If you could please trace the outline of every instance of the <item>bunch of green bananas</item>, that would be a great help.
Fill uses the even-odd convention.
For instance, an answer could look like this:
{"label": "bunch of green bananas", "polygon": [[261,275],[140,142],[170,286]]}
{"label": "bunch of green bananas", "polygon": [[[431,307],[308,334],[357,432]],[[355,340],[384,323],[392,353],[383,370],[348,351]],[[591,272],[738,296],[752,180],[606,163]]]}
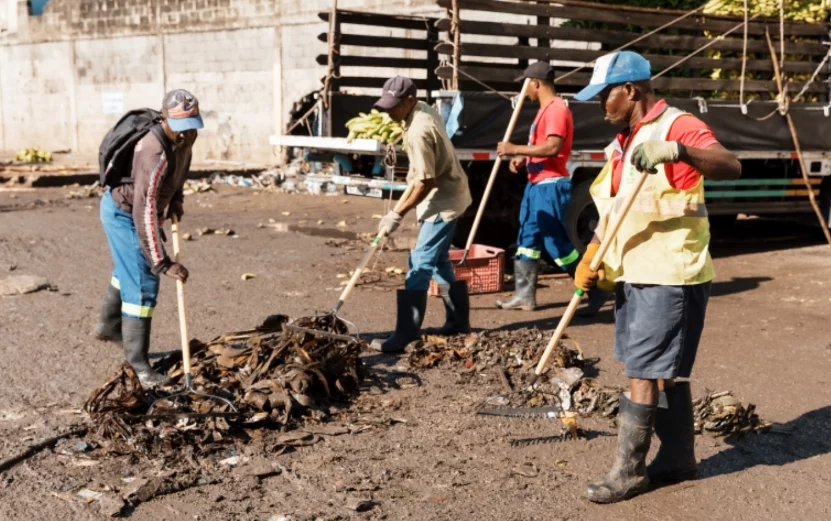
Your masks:
{"label": "bunch of green bananas", "polygon": [[36,148],[26,148],[18,151],[14,157],[14,161],[23,162],[52,162],[52,153]]}
{"label": "bunch of green bananas", "polygon": [[403,135],[404,131],[402,126],[390,118],[389,114],[380,112],[373,108],[369,114],[364,113],[360,113],[358,117],[353,118],[346,123],[349,133],[347,140],[348,143],[357,138],[364,139],[374,139],[382,143],[395,143]]}

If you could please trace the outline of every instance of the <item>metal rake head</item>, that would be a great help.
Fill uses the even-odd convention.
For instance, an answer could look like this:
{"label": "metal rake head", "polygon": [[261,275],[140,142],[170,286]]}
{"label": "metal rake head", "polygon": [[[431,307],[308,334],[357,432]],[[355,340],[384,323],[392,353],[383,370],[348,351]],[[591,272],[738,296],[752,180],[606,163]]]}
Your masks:
{"label": "metal rake head", "polygon": [[188,395],[200,396],[226,404],[230,409],[230,413],[187,413],[177,412],[171,414],[177,416],[195,415],[198,416],[235,416],[240,414],[238,410],[231,401],[223,397],[198,391],[193,388],[191,374],[185,374],[185,385],[183,389],[179,391],[155,400],[148,409],[147,416],[163,416],[167,413],[155,415],[151,413],[157,405],[163,401],[167,401],[175,405],[178,402],[186,402],[181,399]]}

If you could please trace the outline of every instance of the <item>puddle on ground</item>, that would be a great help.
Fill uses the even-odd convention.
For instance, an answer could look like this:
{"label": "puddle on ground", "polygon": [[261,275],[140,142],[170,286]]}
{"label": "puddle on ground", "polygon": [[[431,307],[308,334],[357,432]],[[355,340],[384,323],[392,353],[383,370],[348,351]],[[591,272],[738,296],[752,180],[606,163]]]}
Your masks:
{"label": "puddle on ground", "polygon": [[358,233],[336,228],[321,228],[317,227],[293,225],[285,223],[270,223],[268,226],[274,230],[280,232],[294,232],[317,237],[344,239],[355,240],[360,238]]}

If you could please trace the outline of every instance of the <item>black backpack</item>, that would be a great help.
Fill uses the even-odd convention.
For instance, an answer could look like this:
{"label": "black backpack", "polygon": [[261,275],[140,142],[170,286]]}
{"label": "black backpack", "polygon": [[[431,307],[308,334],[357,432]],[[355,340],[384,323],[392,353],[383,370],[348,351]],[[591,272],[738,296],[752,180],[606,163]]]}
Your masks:
{"label": "black backpack", "polygon": [[171,173],[175,168],[173,155],[161,125],[161,112],[152,109],[145,108],[133,110],[125,114],[105,136],[100,144],[99,151],[100,185],[104,186],[113,187],[133,182],[131,172],[135,145],[149,132],[152,132],[163,146],[168,160],[167,173]]}

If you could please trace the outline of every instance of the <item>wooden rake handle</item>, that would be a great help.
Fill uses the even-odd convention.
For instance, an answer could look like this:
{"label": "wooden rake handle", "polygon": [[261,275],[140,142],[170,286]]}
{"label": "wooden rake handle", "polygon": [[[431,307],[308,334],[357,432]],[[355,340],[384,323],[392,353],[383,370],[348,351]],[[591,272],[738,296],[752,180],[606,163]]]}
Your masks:
{"label": "wooden rake handle", "polygon": [[[332,314],[337,314],[342,307],[354,288],[357,284],[363,271],[376,251],[381,241],[387,235],[382,233],[378,233],[359,263],[351,278],[339,297],[333,309]],[[410,197],[414,189],[414,184],[409,184],[393,209],[398,213],[405,203]]]}
{"label": "wooden rake handle", "polygon": [[[184,283],[177,279],[176,282],[178,307],[180,328],[182,357],[184,374],[188,381],[191,377],[191,357],[189,343],[189,335],[187,323],[185,299],[184,294]],[[181,263],[181,257],[178,218],[174,215],[172,219],[171,229],[174,258],[174,262]]]}
{"label": "wooden rake handle", "polygon": [[[497,176],[498,172],[501,168],[502,158],[498,155],[495,161],[472,226],[460,263],[460,265],[464,264],[473,243],[477,231],[484,213],[485,208]],[[519,95],[519,99],[514,110],[502,141],[507,143],[512,136],[527,94],[528,87],[531,80],[526,78]]]}
{"label": "wooden rake handle", "polygon": [[[591,271],[597,271],[601,264],[602,260],[609,248],[621,225],[650,174],[646,172],[642,172],[633,189],[627,196],[619,213],[604,234],[601,244],[590,265]],[[531,386],[542,373],[554,349],[558,344],[575,313],[584,293],[579,287],[574,293],[567,307],[538,364],[530,381]]]}

